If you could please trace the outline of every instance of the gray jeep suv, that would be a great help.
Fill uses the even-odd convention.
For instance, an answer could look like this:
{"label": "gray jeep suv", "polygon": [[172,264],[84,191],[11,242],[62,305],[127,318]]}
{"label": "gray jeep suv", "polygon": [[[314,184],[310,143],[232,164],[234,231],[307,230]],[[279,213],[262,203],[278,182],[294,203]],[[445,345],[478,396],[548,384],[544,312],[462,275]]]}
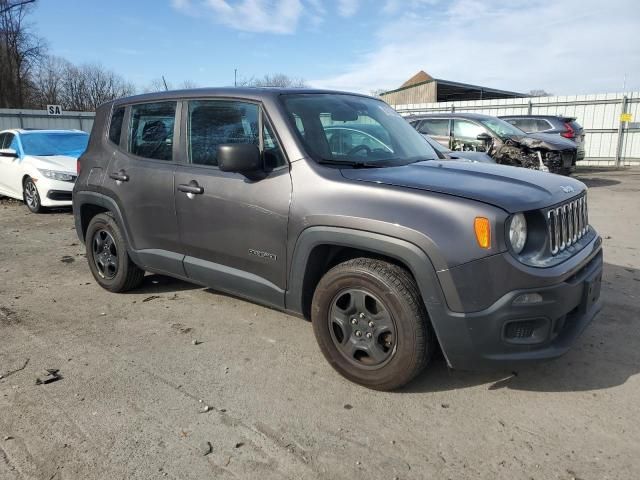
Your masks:
{"label": "gray jeep suv", "polygon": [[176,91],[130,97],[105,104],[98,108],[88,148],[79,161],[73,200],[77,233],[86,246],[88,265],[100,286],[117,293],[139,286],[146,271],[170,275],[310,319],[321,350],[332,367],[351,380],[374,389],[394,389],[407,383],[425,367],[438,347],[451,368],[474,369],[557,357],[565,352],[602,307],[599,298],[602,264],[601,239],[588,223],[586,187],[574,179],[518,168],[438,159],[426,140],[384,102],[370,97],[329,91],[237,88]]}

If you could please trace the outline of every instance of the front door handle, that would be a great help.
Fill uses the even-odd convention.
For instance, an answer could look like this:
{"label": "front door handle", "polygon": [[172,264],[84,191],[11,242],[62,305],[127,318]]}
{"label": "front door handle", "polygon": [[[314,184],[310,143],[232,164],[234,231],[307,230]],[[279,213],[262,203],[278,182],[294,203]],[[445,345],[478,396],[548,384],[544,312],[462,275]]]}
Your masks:
{"label": "front door handle", "polygon": [[179,184],[177,187],[178,190],[185,193],[193,195],[199,194],[203,194],[205,192],[204,191],[203,187],[199,186],[197,182],[193,180],[188,184]]}
{"label": "front door handle", "polygon": [[118,182],[126,182],[130,179],[129,178],[128,174],[127,176],[124,170],[120,170],[117,172],[112,172],[109,176],[110,178],[115,180]]}

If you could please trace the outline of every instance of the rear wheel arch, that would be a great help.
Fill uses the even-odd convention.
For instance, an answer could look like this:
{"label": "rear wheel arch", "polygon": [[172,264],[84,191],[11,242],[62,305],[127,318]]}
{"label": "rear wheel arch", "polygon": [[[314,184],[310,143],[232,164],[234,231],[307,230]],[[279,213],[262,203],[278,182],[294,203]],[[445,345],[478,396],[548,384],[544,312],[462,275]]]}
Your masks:
{"label": "rear wheel arch", "polygon": [[81,205],[79,211],[81,227],[82,234],[82,238],[86,240],[86,235],[88,227],[92,219],[97,215],[101,213],[107,213],[111,211],[103,206],[92,203],[86,203]]}

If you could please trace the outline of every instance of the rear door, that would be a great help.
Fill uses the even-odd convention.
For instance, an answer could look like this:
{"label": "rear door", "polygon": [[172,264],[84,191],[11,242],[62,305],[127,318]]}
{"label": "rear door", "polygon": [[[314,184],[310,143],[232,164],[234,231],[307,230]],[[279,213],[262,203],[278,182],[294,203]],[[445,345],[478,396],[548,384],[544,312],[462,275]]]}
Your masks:
{"label": "rear door", "polygon": [[[286,244],[291,185],[288,164],[276,136],[259,104],[242,100],[208,99],[184,102],[182,126],[184,133],[184,163],[178,166],[175,175],[175,202],[181,238],[186,254],[184,265],[188,276],[194,280],[220,290],[247,297],[276,306],[283,306],[286,283]],[[249,178],[241,174],[221,171],[217,163],[217,146],[231,143],[257,144],[260,148],[265,166],[264,176]],[[183,191],[187,185],[200,189],[196,194]]]}
{"label": "rear door", "polygon": [[430,118],[422,120],[418,125],[417,130],[424,135],[428,135],[445,147],[450,148],[450,120],[445,118]]}
{"label": "rear door", "polygon": [[174,100],[128,105],[119,133],[117,127],[123,111],[117,110],[113,112],[108,142],[113,145],[113,156],[108,166],[103,185],[109,196],[115,199],[120,209],[129,237],[130,246],[136,251],[145,266],[168,273],[184,275],[174,202],[174,141],[178,137],[176,117],[179,103]]}

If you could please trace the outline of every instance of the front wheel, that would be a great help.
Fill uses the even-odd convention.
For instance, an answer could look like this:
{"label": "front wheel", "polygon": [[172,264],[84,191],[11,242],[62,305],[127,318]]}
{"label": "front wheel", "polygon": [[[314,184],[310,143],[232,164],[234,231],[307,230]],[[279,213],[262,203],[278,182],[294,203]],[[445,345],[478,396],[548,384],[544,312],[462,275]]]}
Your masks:
{"label": "front wheel", "polygon": [[143,279],[145,272],[132,262],[127,252],[125,240],[120,228],[113,217],[109,213],[95,215],[89,224],[85,238],[86,248],[86,255],[91,272],[99,285],[112,292],[122,292],[130,290],[139,286]]}
{"label": "front wheel", "polygon": [[24,202],[27,207],[31,212],[36,213],[42,213],[44,209],[41,204],[40,196],[34,181],[28,176],[23,183],[23,196]]}
{"label": "front wheel", "polygon": [[368,258],[357,258],[337,265],[324,275],[314,293],[312,304],[312,321],[315,335],[322,352],[331,366],[347,379],[373,389],[390,390],[403,386],[410,381],[426,367],[435,347],[434,335],[416,284],[409,272],[395,264]]}

